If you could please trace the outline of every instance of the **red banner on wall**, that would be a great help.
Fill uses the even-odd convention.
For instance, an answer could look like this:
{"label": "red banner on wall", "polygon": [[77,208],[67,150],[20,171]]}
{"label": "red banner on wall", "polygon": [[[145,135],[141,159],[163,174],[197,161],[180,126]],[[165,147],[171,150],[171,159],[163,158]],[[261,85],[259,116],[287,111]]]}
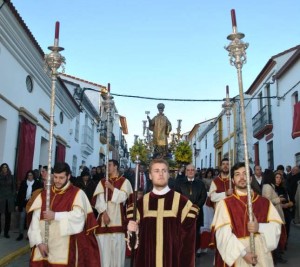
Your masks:
{"label": "red banner on wall", "polygon": [[300,136],[300,102],[297,102],[294,106],[294,114],[293,121],[292,138],[294,139]]}
{"label": "red banner on wall", "polygon": [[27,172],[27,171],[32,170],[34,151],[35,147],[36,125],[32,124],[31,122],[24,118],[22,118],[20,123],[19,132],[18,150],[17,155],[17,163],[16,176],[18,185],[23,179],[24,179]]}

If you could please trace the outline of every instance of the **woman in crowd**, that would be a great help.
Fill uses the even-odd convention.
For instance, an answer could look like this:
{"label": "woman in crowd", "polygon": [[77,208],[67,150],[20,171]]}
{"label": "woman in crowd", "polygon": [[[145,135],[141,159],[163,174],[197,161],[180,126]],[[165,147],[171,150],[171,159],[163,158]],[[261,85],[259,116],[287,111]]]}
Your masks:
{"label": "woman in crowd", "polygon": [[41,188],[41,184],[38,180],[34,179],[34,172],[31,170],[26,173],[25,179],[21,182],[18,192],[16,200],[16,206],[15,208],[17,212],[20,212],[19,231],[19,235],[16,240],[19,241],[23,239],[23,233],[24,229],[26,226],[26,212],[25,208],[28,201],[31,198],[32,194],[36,189]]}
{"label": "woman in crowd", "polygon": [[14,210],[15,187],[15,181],[13,176],[7,163],[3,163],[0,167],[0,233],[2,232],[1,217],[2,214],[5,214],[4,235],[5,238],[10,238],[9,233],[11,221],[11,214]]}
{"label": "woman in crowd", "polygon": [[[268,170],[266,168],[264,175],[264,183],[262,189],[262,196],[263,196],[271,201],[271,202],[275,207],[281,218],[284,224],[285,224],[285,220],[283,210],[281,204],[284,200],[284,198],[283,197],[279,197],[275,190],[275,176],[273,172],[274,171]],[[277,248],[273,252],[273,259],[275,264],[279,262],[280,263],[285,263],[288,261],[282,257],[285,245],[286,245],[286,237],[285,228],[283,225],[281,235],[279,243]]]}
{"label": "woman in crowd", "polygon": [[284,185],[283,180],[283,176],[281,172],[276,172],[275,175],[275,190],[278,196],[280,197],[281,201],[281,206],[283,210],[285,222],[285,225],[287,237],[288,240],[290,229],[290,224],[292,219],[291,208],[293,206],[293,202],[291,201],[290,200],[287,190]]}

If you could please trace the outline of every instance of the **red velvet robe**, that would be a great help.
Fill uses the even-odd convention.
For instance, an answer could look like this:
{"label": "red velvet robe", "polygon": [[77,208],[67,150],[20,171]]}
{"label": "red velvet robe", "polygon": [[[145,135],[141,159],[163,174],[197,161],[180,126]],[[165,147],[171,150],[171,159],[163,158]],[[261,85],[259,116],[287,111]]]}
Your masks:
{"label": "red velvet robe", "polygon": [[[196,219],[199,208],[191,203],[186,197],[170,189],[170,191],[164,195],[156,195],[152,192],[145,195],[138,203],[137,219],[140,220],[139,227],[139,244],[135,256],[135,267],[195,267],[195,233]],[[127,208],[127,215],[128,219],[132,218],[132,204]]]}
{"label": "red velvet robe", "polygon": [[220,193],[225,192],[229,189],[229,179],[226,178],[226,179],[221,178],[221,176],[216,177],[213,181],[215,183],[216,187],[217,188],[216,193]]}
{"label": "red velvet robe", "polygon": [[[98,223],[99,227],[96,230],[96,234],[118,233],[125,233],[127,224],[125,220],[126,220],[125,210],[123,202],[119,204],[119,207],[121,219],[122,221],[120,225],[106,225],[108,226],[103,225],[102,220],[102,213],[98,218]],[[120,190],[122,186],[126,179],[127,178],[121,177],[116,178],[118,179],[109,179],[109,182],[116,188]],[[106,193],[105,186],[106,179],[105,178],[100,180],[104,189],[104,198],[106,197]],[[113,192],[109,189],[108,190],[108,201],[111,201],[112,199]],[[96,199],[97,195],[93,197],[93,203],[96,203]]]}
{"label": "red velvet robe", "polygon": [[[98,225],[93,213],[91,212],[86,215],[86,222],[83,230],[81,233],[70,236],[69,250],[68,261],[68,267],[87,266],[101,266],[100,261],[100,257],[98,245],[96,238],[94,234],[94,229],[98,227]],[[50,209],[55,212],[60,212],[71,211],[73,207],[73,203],[75,198],[77,194],[80,189],[70,184],[66,190],[58,190],[53,187],[51,191],[50,198],[51,202]],[[34,250],[37,247],[32,247],[32,253],[30,263],[30,267],[66,267],[66,264],[50,264],[47,259],[40,261],[32,261]],[[41,191],[42,203],[41,211],[46,210],[46,190]],[[76,264],[76,259],[78,256],[78,264]],[[41,220],[44,218],[41,212]],[[78,250],[78,254],[76,257],[76,250]],[[51,235],[51,232],[48,234]]]}
{"label": "red velvet robe", "polygon": [[[231,225],[233,234],[238,238],[249,237],[250,235],[247,229],[247,225],[249,218],[247,208],[247,196],[240,196],[234,193],[233,195],[228,197],[224,199],[231,221]],[[269,200],[254,193],[252,198],[252,202],[253,212],[259,224],[260,223],[268,223],[268,214],[270,202]],[[218,250],[216,250],[215,261],[215,267],[229,267],[223,260]],[[216,236],[215,235],[215,230],[213,225],[212,230],[212,237]],[[215,240],[212,241],[215,243]]]}

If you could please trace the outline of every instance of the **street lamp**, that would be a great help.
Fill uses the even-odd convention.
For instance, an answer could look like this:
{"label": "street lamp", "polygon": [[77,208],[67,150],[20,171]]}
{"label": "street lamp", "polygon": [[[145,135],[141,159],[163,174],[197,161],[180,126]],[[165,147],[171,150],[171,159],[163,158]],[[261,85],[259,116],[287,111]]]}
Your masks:
{"label": "street lamp", "polygon": [[201,150],[196,148],[197,146],[195,141],[193,144],[194,151],[194,155],[195,169],[196,167],[196,159],[198,156],[200,151]]}

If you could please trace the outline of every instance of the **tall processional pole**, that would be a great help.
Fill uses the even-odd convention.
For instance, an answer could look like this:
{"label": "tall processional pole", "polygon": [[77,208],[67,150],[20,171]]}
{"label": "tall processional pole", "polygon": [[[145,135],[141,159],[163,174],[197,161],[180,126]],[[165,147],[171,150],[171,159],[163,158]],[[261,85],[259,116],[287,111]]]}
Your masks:
{"label": "tall processional pole", "polygon": [[[110,83],[108,83],[107,94],[106,92],[104,103],[103,102],[106,111],[107,117],[107,122],[106,127],[107,125],[106,148],[106,181],[110,180],[109,179],[109,157],[110,149],[109,149],[111,141],[112,131],[112,109],[114,105],[113,97],[111,96],[110,91]],[[108,188],[106,187],[105,196],[105,200],[107,206],[108,203]],[[108,205],[106,208],[108,209]]]}
{"label": "tall processional pole", "polygon": [[[54,121],[55,101],[55,94],[58,71],[61,65],[65,63],[65,59],[59,52],[65,49],[59,46],[59,29],[60,23],[57,21],[55,25],[55,32],[54,45],[47,48],[53,52],[48,53],[50,54],[45,55],[45,66],[47,70],[50,69],[51,81],[51,91],[50,114],[49,138],[48,151],[48,171],[46,185],[46,211],[50,211],[50,201],[51,179],[52,158],[53,138]],[[48,244],[49,234],[49,221],[45,221],[45,235],[44,239],[45,244]]]}
{"label": "tall processional pole", "polygon": [[[238,82],[239,90],[240,103],[241,113],[241,118],[243,134],[244,150],[244,154],[246,174],[247,188],[247,202],[249,218],[249,222],[253,222],[254,218],[253,214],[252,199],[250,178],[249,159],[248,149],[247,144],[247,132],[245,111],[244,98],[243,86],[242,73],[242,68],[244,63],[246,63],[246,50],[250,44],[242,42],[242,40],[245,36],[244,34],[237,31],[237,25],[236,20],[235,11],[233,8],[231,11],[232,26],[233,32],[226,38],[231,41],[229,45],[225,48],[229,53],[230,60],[230,64],[236,67],[237,71]],[[251,253],[255,254],[255,247],[254,234],[250,232],[250,247]],[[256,264],[256,260],[254,257],[252,266]]]}
{"label": "tall processional pole", "polygon": [[227,84],[226,89],[226,98],[222,106],[224,110],[225,114],[227,118],[227,124],[228,142],[228,153],[229,171],[229,189],[232,189],[231,172],[231,152],[230,154],[231,148],[231,142],[230,125],[230,118],[231,114],[232,104],[229,97],[229,87]]}

